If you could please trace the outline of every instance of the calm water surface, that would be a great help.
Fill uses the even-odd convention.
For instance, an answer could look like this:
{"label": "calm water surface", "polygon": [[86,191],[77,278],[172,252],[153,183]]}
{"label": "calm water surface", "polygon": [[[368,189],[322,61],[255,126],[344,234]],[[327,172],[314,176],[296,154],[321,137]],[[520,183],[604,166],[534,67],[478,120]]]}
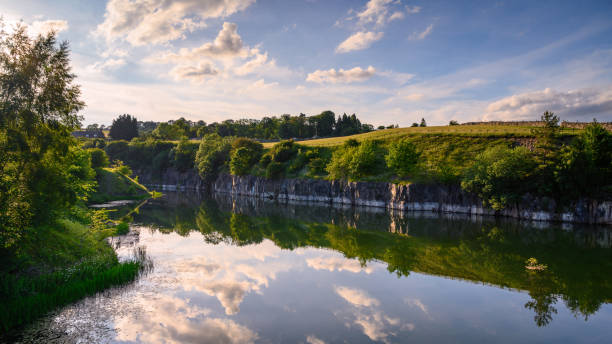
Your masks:
{"label": "calm water surface", "polygon": [[[317,205],[290,205],[224,196],[212,198],[192,193],[176,193],[146,202],[133,213],[132,234],[114,241],[121,258],[129,257],[134,247],[144,246],[154,265],[154,270],[127,287],[114,289],[64,308],[28,328],[23,335],[22,342],[140,343],[421,343],[475,342],[610,343],[612,336],[612,265],[611,233],[609,229],[521,223],[514,221],[414,213],[391,213],[378,209],[333,208]],[[525,269],[525,260],[533,256],[548,267],[543,272],[530,272]]]}

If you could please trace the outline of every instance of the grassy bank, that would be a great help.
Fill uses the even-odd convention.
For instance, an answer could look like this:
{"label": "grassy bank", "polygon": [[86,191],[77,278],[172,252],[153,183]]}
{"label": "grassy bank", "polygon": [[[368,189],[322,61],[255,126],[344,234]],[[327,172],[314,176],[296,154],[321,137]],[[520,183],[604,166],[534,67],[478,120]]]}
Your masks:
{"label": "grassy bank", "polygon": [[12,329],[29,323],[52,310],[113,286],[130,282],[137,276],[141,264],[136,261],[119,263],[113,249],[106,243],[105,238],[114,234],[115,228],[93,230],[85,223],[86,219],[60,219],[49,226],[31,229],[30,233],[15,252],[8,256],[2,257],[3,264],[0,273],[0,330],[7,332]]}
{"label": "grassy bank", "polygon": [[102,203],[117,200],[135,200],[148,198],[152,196],[152,193],[148,191],[146,187],[142,185],[136,180],[125,175],[112,168],[98,168],[96,171],[96,178],[98,185],[96,192],[91,195],[89,199],[89,203]]}

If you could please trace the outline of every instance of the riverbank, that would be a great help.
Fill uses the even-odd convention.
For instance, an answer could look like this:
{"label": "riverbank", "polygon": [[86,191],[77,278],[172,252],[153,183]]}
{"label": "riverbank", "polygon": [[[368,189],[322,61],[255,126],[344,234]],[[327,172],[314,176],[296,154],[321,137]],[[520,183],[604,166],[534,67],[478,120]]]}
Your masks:
{"label": "riverbank", "polygon": [[430,183],[399,184],[379,182],[352,182],[336,180],[300,179],[270,179],[254,176],[236,176],[222,173],[212,184],[205,183],[194,169],[183,172],[170,168],[156,176],[146,170],[134,171],[142,183],[161,190],[201,190],[260,198],[269,198],[281,200],[292,200],[377,207],[397,210],[414,211],[429,211],[445,213],[458,213],[474,215],[499,216],[538,221],[553,221],[612,225],[612,202],[586,199],[579,200],[559,210],[553,199],[532,197],[528,194],[517,204],[498,211],[483,206],[482,200],[475,195],[462,190],[460,186]]}

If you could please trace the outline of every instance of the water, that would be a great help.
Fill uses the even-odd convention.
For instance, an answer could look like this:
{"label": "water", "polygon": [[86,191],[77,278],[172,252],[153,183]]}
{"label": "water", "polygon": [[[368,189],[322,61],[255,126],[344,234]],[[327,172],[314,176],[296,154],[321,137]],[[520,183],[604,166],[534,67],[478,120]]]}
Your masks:
{"label": "water", "polygon": [[[379,209],[336,208],[318,205],[289,205],[217,195],[214,199],[198,194],[174,193],[148,202],[132,212],[134,233],[114,242],[120,257],[127,257],[135,246],[144,246],[154,265],[153,271],[127,287],[110,290],[57,311],[24,331],[22,342],[143,343],[397,343],[414,342],[443,343],[502,342],[608,343],[612,332],[612,237],[609,229],[542,224],[453,215],[442,216],[428,213],[392,213]],[[527,271],[524,262],[532,256],[548,267],[542,271]]]}

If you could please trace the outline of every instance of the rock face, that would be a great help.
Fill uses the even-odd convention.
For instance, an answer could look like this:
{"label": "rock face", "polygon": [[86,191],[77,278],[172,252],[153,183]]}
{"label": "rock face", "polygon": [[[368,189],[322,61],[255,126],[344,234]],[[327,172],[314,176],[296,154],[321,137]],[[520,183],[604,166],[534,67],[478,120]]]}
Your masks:
{"label": "rock face", "polygon": [[273,180],[252,176],[243,176],[221,175],[210,185],[203,182],[196,171],[179,172],[168,168],[158,179],[146,173],[139,174],[140,182],[155,189],[168,190],[194,189],[260,198],[294,201],[319,202],[376,207],[399,210],[444,212],[477,215],[493,215],[540,221],[557,221],[602,224],[612,224],[612,201],[579,200],[562,212],[557,211],[555,202],[550,199],[535,198],[528,195],[516,206],[499,211],[483,207],[480,199],[474,195],[463,191],[458,185],[418,184],[401,185],[392,183],[332,181],[308,179],[287,179]]}

